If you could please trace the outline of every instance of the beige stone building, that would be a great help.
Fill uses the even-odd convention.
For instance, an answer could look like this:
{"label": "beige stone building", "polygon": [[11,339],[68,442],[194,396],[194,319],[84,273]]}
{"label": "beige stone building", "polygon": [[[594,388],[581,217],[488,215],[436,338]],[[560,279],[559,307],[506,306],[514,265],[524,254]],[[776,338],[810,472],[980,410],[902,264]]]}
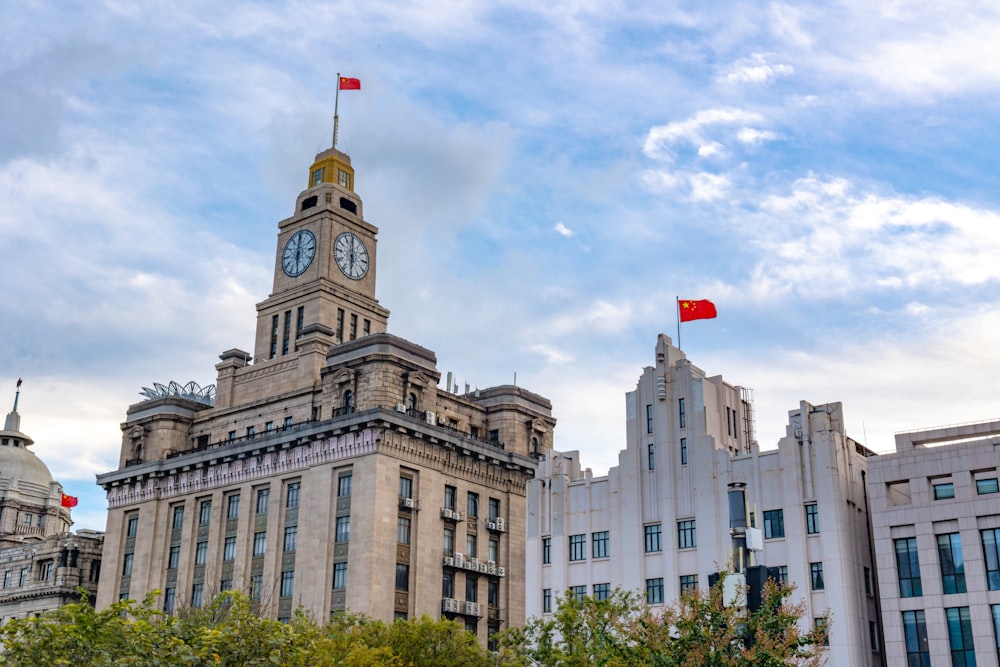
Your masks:
{"label": "beige stone building", "polygon": [[202,604],[221,589],[244,588],[274,617],[287,618],[300,606],[320,620],[343,608],[384,619],[443,614],[461,619],[484,640],[503,625],[520,623],[524,616],[524,528],[526,483],[533,477],[537,456],[551,448],[554,423],[549,400],[513,385],[461,393],[448,381],[442,389],[434,352],[386,333],[388,312],[375,298],[377,228],[364,220],[349,157],[333,148],[318,155],[309,172],[309,187],[297,197],[294,215],[280,222],[272,294],[259,305],[254,354],[232,348],[221,355],[215,389],[173,384],[144,391],[149,399],[128,407],[118,469],[98,477],[108,496],[109,512],[98,606],[161,589],[165,608]]}
{"label": "beige stone building", "polygon": [[96,594],[101,564],[102,533],[82,529],[75,534],[69,531],[72,524],[69,508],[63,506],[63,488],[52,477],[48,467],[29,448],[34,441],[21,430],[16,398],[13,410],[7,415],[4,428],[0,433],[0,625],[11,619],[36,615],[79,600],[81,587],[92,599]]}

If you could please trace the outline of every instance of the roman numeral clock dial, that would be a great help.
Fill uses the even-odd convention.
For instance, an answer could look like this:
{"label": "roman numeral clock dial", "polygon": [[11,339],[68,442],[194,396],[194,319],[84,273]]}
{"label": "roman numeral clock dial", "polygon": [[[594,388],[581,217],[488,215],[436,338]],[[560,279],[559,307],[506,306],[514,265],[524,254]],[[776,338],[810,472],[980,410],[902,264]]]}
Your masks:
{"label": "roman numeral clock dial", "polygon": [[312,232],[305,230],[301,230],[293,235],[288,241],[282,251],[281,264],[283,271],[290,277],[295,277],[300,275],[309,267],[316,253],[316,239]]}
{"label": "roman numeral clock dial", "polygon": [[369,264],[368,252],[363,242],[357,236],[350,232],[344,232],[336,238],[333,249],[335,261],[344,275],[353,280],[359,280],[365,276],[368,270]]}

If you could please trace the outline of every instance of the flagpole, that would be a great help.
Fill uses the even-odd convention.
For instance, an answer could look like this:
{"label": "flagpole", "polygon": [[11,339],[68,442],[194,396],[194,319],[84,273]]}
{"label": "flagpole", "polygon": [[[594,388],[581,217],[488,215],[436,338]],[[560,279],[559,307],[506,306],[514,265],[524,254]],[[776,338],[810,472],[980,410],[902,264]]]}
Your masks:
{"label": "flagpole", "polygon": [[675,307],[677,319],[677,345],[678,349],[681,349],[681,336],[679,296],[675,296]]}
{"label": "flagpole", "polygon": [[339,109],[339,95],[341,76],[339,72],[337,74],[337,81],[335,99],[335,107],[334,122],[332,142],[332,147],[336,148],[337,139],[338,137],[339,115],[338,113]]}

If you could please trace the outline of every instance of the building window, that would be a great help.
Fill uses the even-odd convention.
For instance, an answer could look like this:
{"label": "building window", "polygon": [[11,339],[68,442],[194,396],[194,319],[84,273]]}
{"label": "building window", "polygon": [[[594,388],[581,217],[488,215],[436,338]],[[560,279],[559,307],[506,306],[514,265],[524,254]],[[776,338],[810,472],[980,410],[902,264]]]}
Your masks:
{"label": "building window", "polygon": [[291,509],[299,507],[300,495],[300,482],[293,482],[288,484],[286,491],[286,508]]}
{"label": "building window", "polygon": [[650,579],[646,579],[646,598],[648,604],[662,604],[664,600],[663,578],[652,578]]}
{"label": "building window", "polygon": [[495,563],[498,560],[499,542],[496,538],[490,538],[488,546],[488,560]]}
{"label": "building window", "polygon": [[274,427],[273,425],[273,421],[266,421],[265,424],[265,432],[268,433],[272,432]]}
{"label": "building window", "polygon": [[592,557],[596,559],[609,557],[609,531],[600,531],[592,534]]}
{"label": "building window", "polygon": [[237,438],[236,431],[232,430],[228,432],[228,439],[230,442],[234,442]]}
{"label": "building window", "polygon": [[445,571],[442,577],[442,598],[454,598],[454,573]]}
{"label": "building window", "polygon": [[410,544],[410,536],[411,520],[407,517],[399,516],[397,520],[397,544],[408,545]]}
{"label": "building window", "polygon": [[814,503],[805,505],[806,524],[807,534],[818,534],[820,531],[819,525],[818,508],[817,504]]}
{"label": "building window", "polygon": [[302,334],[301,333],[304,323],[304,306],[300,306],[297,308],[296,319],[296,339],[300,338]]}
{"label": "building window", "polygon": [[266,551],[266,532],[254,532],[253,550],[252,555],[255,556],[263,556]]}
{"label": "building window", "polygon": [[220,592],[229,591],[233,589],[233,580],[230,578],[220,579]]}
{"label": "building window", "polygon": [[969,607],[946,608],[946,615],[951,653],[952,665],[975,667],[976,660]]}
{"label": "building window", "polygon": [[3,588],[5,589],[11,587],[12,573],[10,570],[4,571],[3,582]]}
{"label": "building window", "polygon": [[768,577],[774,580],[775,582],[783,585],[788,583],[788,572],[787,565],[782,565],[778,566],[768,567],[767,571]]}
{"label": "building window", "polygon": [[409,499],[413,497],[412,493],[413,483],[412,478],[404,476],[399,477],[399,496],[402,498],[407,498]]}
{"label": "building window", "polygon": [[358,318],[356,314],[350,314],[350,340],[355,340],[357,337],[357,332]]}
{"label": "building window", "polygon": [[179,530],[183,528],[183,524],[184,506],[176,506],[173,508],[172,521],[172,530]]}
{"label": "building window", "polygon": [[176,589],[173,587],[167,587],[164,591],[164,613],[173,613],[176,603]]}
{"label": "building window", "polygon": [[765,511],[763,512],[764,529],[764,538],[769,539],[783,538],[785,534],[783,522],[783,509]]}
{"label": "building window", "polygon": [[678,400],[679,428],[686,428],[686,415],[685,398],[679,398]]}
{"label": "building window", "polygon": [[457,490],[455,486],[446,485],[444,491],[444,507],[449,510],[454,511],[456,508]]}
{"label": "building window", "polygon": [[256,505],[256,512],[258,515],[267,513],[268,509],[269,495],[269,489],[265,488],[257,490]]}
{"label": "building window", "polygon": [[240,495],[237,493],[228,496],[227,501],[227,519],[237,519],[239,514],[239,505]]}
{"label": "building window", "polygon": [[271,338],[270,347],[269,358],[275,358],[277,350],[277,337],[279,325],[279,317],[276,313],[272,318]]}
{"label": "building window", "polygon": [[174,545],[170,547],[168,554],[168,558],[167,569],[176,569],[179,563],[180,549],[180,545]]}
{"label": "building window", "polygon": [[998,657],[1000,659],[1000,605],[992,605],[991,610],[994,633],[994,643]]}
{"label": "building window", "polygon": [[291,323],[291,311],[286,311],[285,310],[283,320],[282,354],[283,355],[287,355],[289,350],[289,342]]}
{"label": "building window", "polygon": [[500,514],[500,500],[496,498],[489,498],[489,520],[495,522],[499,518]]}
{"label": "building window", "polygon": [[652,435],[653,431],[653,408],[652,404],[646,404],[646,411],[647,433]]}
{"label": "building window", "polygon": [[680,582],[679,580],[681,594],[693,592],[697,589],[698,583],[698,575],[694,574],[690,575],[684,575],[680,576]]}
{"label": "building window", "polygon": [[211,511],[211,501],[202,501],[199,506],[199,525],[207,525],[210,523]]}
{"label": "building window", "polygon": [[193,608],[200,608],[203,603],[204,583],[196,583],[192,585],[191,606]]}
{"label": "building window", "polygon": [[966,593],[966,587],[961,540],[959,533],[936,535],[938,549],[939,561],[942,578],[942,586],[944,594]]}
{"label": "building window", "polygon": [[894,540],[900,596],[904,598],[922,596],[922,590],[919,561],[916,538],[912,537]]}
{"label": "building window", "polygon": [[194,564],[197,566],[201,566],[206,564],[207,556],[207,541],[200,541],[196,543],[195,559]]}
{"label": "building window", "polygon": [[453,556],[454,552],[455,538],[455,530],[447,526],[444,530],[444,554],[447,556]]}
{"label": "building window", "polygon": [[297,526],[287,526],[284,532],[283,551],[288,552],[296,551],[297,547]]}
{"label": "building window", "polygon": [[865,591],[867,596],[873,596],[873,589],[871,571],[867,566],[863,568],[864,574],[864,581]]}
{"label": "building window", "polygon": [[345,310],[338,308],[337,313],[336,336],[339,342],[343,342],[344,321],[345,315]]}
{"label": "building window", "polygon": [[283,425],[283,429],[287,429],[292,427],[294,423],[293,418],[292,416],[287,416],[284,418]]}
{"label": "building window", "polygon": [[682,465],[686,465],[688,462],[688,452],[686,438],[680,438],[680,456]]}
{"label": "building window", "polygon": [[645,553],[657,552],[661,551],[661,524],[657,523],[644,526],[645,548]]}
{"label": "building window", "polygon": [[488,579],[488,587],[487,602],[489,607],[496,608],[499,606],[499,581],[492,579]]}
{"label": "building window", "polygon": [[250,577],[250,588],[249,592],[251,600],[261,600],[263,589],[263,575],[257,574]]}
{"label": "building window", "polygon": [[542,564],[551,564],[551,537],[542,537]]}
{"label": "building window", "polygon": [[829,646],[829,642],[828,621],[826,617],[814,617],[814,626],[816,629],[825,633],[823,641],[823,646]]}
{"label": "building window", "polygon": [[991,494],[1000,492],[1000,486],[997,478],[991,478],[987,479],[977,479],[976,484],[977,494],[981,495],[986,494]]}
{"label": "building window", "polygon": [[225,537],[223,553],[223,561],[228,562],[235,560],[236,546],[236,537],[234,536]]}
{"label": "building window", "polygon": [[136,537],[137,533],[138,521],[138,515],[130,515],[127,520],[127,524],[126,537]]}
{"label": "building window", "polygon": [[542,609],[543,613],[551,613],[552,609],[552,592],[550,588],[547,588],[542,590]]}
{"label": "building window", "polygon": [[647,464],[648,470],[655,470],[655,445],[651,443],[647,445]]}
{"label": "building window", "polygon": [[469,558],[477,558],[477,535],[473,534],[467,534],[466,555]]}
{"label": "building window", "polygon": [[479,499],[478,493],[470,492],[469,491],[467,499],[467,515],[470,519],[478,517]]}
{"label": "building window", "polygon": [[577,586],[571,586],[568,591],[569,595],[577,599],[581,599],[587,596],[587,585],[579,585]]}
{"label": "building window", "polygon": [[810,564],[810,574],[811,578],[810,582],[811,586],[811,590],[825,590],[825,584],[823,576],[823,562],[815,562]]}
{"label": "building window", "polygon": [[569,561],[575,561],[583,560],[586,558],[585,553],[585,534],[579,534],[569,536]]}
{"label": "building window", "polygon": [[294,577],[294,571],[281,571],[280,588],[280,597],[289,597],[293,595]]}
{"label": "building window", "polygon": [[987,580],[989,590],[1000,590],[1000,529],[989,529],[981,531],[981,535],[984,553],[984,559],[986,564]]}
{"label": "building window", "polygon": [[254,437],[255,433],[255,427],[252,425],[246,428],[246,436],[248,439],[252,439]]}
{"label": "building window", "polygon": [[696,547],[696,529],[695,520],[683,520],[678,522],[678,548],[683,549]]}
{"label": "building window", "polygon": [[366,336],[370,335],[371,331],[371,321],[368,319],[363,319],[363,335]]}
{"label": "building window", "polygon": [[[124,553],[123,562],[122,576],[131,576],[132,572],[134,557],[134,553]],[[40,572],[39,580],[48,580],[51,573],[52,564],[51,561],[45,561],[40,564],[39,572]]]}
{"label": "building window", "polygon": [[345,543],[349,541],[350,523],[350,516],[343,516],[341,517],[337,517],[335,531],[335,543]]}
{"label": "building window", "polygon": [[466,574],[466,602],[478,602],[478,577]]}
{"label": "building window", "polygon": [[338,497],[348,497],[351,495],[352,477],[351,473],[350,474],[342,475],[338,478]]}
{"label": "building window", "polygon": [[933,500],[939,500],[954,498],[954,485],[952,482],[932,484],[933,494]]}
{"label": "building window", "polygon": [[28,568],[22,567],[19,573],[19,583],[18,585],[22,587],[26,584],[28,572]]}
{"label": "building window", "polygon": [[608,599],[610,595],[610,583],[598,583],[593,585],[593,596],[595,600],[599,601]]}
{"label": "building window", "polygon": [[346,589],[347,566],[347,562],[338,562],[334,564],[333,589],[336,590],[342,590]]}

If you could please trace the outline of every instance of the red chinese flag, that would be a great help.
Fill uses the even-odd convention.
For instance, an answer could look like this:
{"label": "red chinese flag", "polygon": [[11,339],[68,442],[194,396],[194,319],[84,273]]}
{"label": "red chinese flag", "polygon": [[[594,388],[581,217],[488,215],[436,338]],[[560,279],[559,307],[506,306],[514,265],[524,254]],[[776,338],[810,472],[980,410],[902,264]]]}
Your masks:
{"label": "red chinese flag", "polygon": [[361,84],[360,80],[356,78],[340,77],[339,82],[339,90],[361,90]]}
{"label": "red chinese flag", "polygon": [[78,498],[63,493],[61,496],[61,506],[64,507],[71,508],[77,506],[78,502]]}
{"label": "red chinese flag", "polygon": [[679,300],[680,318],[681,323],[694,320],[716,318],[717,314],[715,304],[709,300]]}

